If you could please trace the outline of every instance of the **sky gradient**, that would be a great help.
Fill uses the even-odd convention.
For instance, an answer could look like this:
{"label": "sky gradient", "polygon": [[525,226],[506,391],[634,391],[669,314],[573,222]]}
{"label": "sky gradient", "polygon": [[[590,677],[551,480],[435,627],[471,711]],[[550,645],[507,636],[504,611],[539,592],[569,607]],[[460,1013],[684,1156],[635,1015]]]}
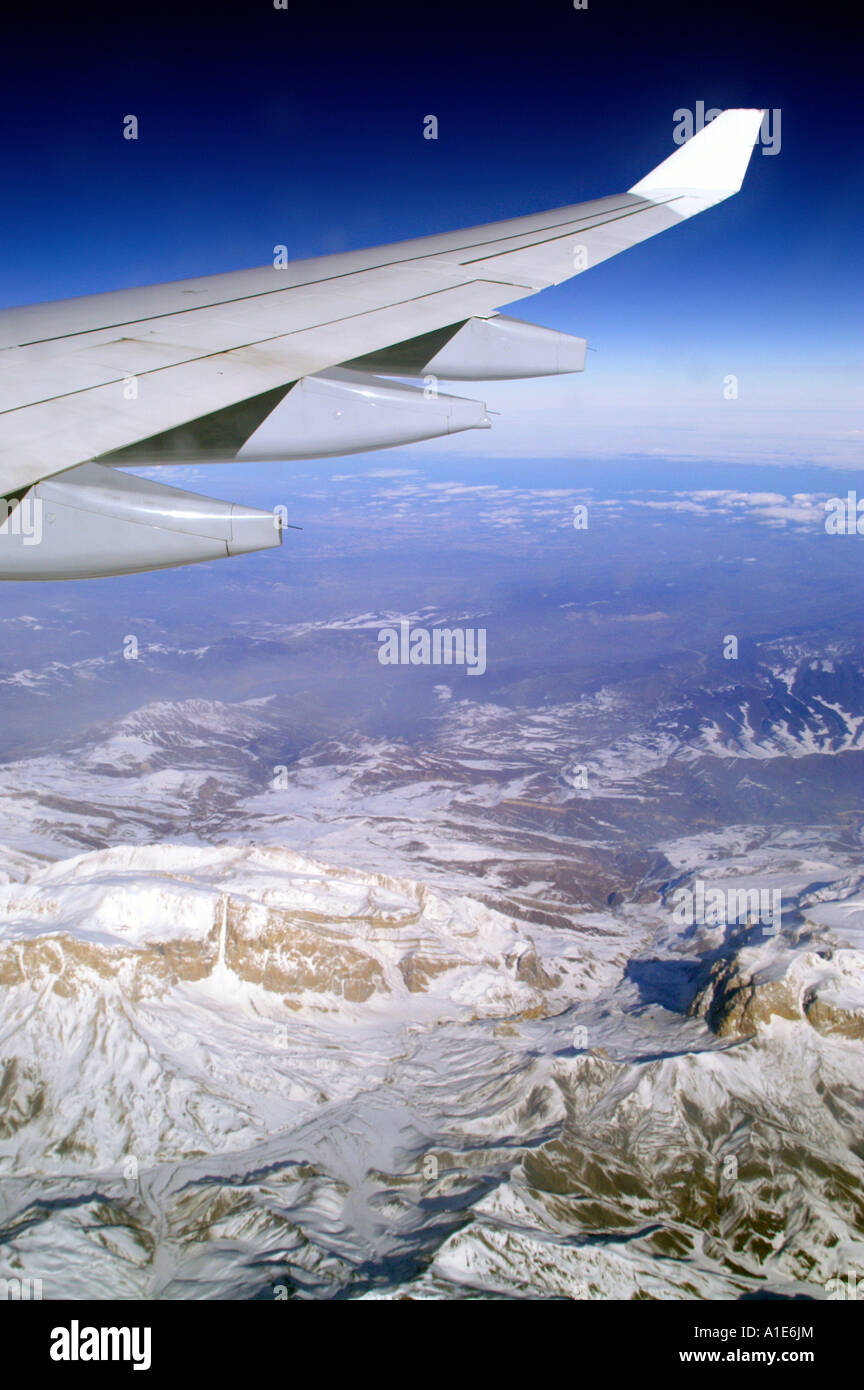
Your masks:
{"label": "sky gradient", "polygon": [[[507,312],[587,337],[592,350],[582,377],[476,389],[500,415],[493,432],[452,441],[453,454],[510,457],[656,457],[858,467],[861,443],[860,125],[852,29],[797,29],[785,10],[731,4],[699,17],[671,4],[636,6],[590,0],[588,10],[542,0],[523,14],[492,7],[402,9],[330,7],[311,18],[296,5],[278,11],[262,2],[253,7],[148,7],[147,12],[45,10],[10,31],[3,111],[4,216],[0,225],[0,303],[27,303],[265,263],[283,242],[295,258],[398,240],[623,191],[670,152],[676,110],[754,104],[781,112],[779,153],[755,152],[742,193],[711,211]],[[123,140],[123,117],[139,119],[139,140]],[[438,116],[439,139],[423,139],[423,118]],[[724,378],[738,377],[738,400],[723,399]]]}

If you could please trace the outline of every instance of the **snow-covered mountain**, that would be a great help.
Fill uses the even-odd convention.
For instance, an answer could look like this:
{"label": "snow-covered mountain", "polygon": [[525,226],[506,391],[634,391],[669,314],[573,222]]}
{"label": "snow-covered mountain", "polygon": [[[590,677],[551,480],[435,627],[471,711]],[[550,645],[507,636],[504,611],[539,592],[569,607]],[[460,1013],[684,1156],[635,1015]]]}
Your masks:
{"label": "snow-covered mountain", "polygon": [[[678,689],[645,717],[633,681],[531,709],[445,698],[424,734],[410,743],[361,733],[295,748],[279,700],[162,702],[4,769],[0,910],[0,1190],[3,1238],[0,1274],[42,1278],[45,1297],[737,1297],[766,1291],[825,1298],[829,1279],[862,1262],[860,1111],[864,1097],[864,885],[859,820],[846,814],[803,823],[795,769],[807,757],[813,806],[824,807],[858,761],[862,694],[854,663],[799,654],[792,670],[774,657],[736,686]],[[682,921],[675,902],[698,890],[777,892],[782,905],[775,934],[752,916]]]}

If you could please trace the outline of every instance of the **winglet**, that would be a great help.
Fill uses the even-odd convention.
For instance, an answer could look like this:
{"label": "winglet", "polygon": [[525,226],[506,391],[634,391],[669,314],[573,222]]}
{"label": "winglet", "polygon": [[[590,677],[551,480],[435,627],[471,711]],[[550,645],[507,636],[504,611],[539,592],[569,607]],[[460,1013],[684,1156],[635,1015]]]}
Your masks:
{"label": "winglet", "polygon": [[752,109],[728,109],[719,115],[631,188],[629,192],[653,202],[672,203],[673,209],[684,217],[688,217],[738,192],[742,184],[752,150],[758,136],[764,111]]}

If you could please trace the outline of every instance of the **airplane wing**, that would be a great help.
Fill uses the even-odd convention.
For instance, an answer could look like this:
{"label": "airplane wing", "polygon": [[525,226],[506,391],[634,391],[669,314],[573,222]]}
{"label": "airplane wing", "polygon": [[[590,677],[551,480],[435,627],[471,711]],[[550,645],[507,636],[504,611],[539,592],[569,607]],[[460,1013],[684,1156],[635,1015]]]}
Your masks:
{"label": "airplane wing", "polygon": [[[366,250],[0,312],[0,490],[9,514],[0,531],[0,578],[80,577],[162,567],[280,543],[271,514],[202,499],[156,484],[118,471],[118,466],[182,461],[319,457],[408,442],[490,424],[484,404],[437,392],[437,381],[541,375],[583,369],[585,341],[498,315],[499,307],[561,282],[729,197],[740,188],[763,112],[731,109],[716,118],[626,193],[539,214]],[[54,518],[28,546],[23,502],[42,504]],[[426,390],[405,384],[405,378],[426,378]]]}

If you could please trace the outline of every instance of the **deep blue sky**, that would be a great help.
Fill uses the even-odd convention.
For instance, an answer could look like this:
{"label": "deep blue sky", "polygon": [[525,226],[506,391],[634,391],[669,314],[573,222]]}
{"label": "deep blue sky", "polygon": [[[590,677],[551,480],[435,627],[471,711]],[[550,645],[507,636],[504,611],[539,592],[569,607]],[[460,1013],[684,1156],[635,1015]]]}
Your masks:
{"label": "deep blue sky", "polygon": [[[170,7],[44,8],[6,36],[2,112],[3,211],[0,303],[29,302],[264,263],[278,242],[298,257],[414,236],[622,191],[672,150],[673,112],[679,107],[757,105],[782,110],[782,147],[776,157],[756,154],[740,197],[572,282],[517,307],[516,313],[581,334],[597,349],[572,399],[587,438],[600,446],[611,407],[637,412],[611,443],[642,450],[661,451],[676,426],[702,456],[713,430],[730,456],[762,457],[782,435],[781,459],[818,460],[820,429],[830,441],[825,460],[855,465],[855,395],[862,371],[860,229],[862,175],[859,60],[853,33],[809,10],[806,29],[785,9],[734,3],[707,7],[591,0],[583,13],[566,0],[537,0],[528,7],[407,5],[392,14],[376,5],[327,6],[315,22],[309,4],[275,12],[269,0],[225,9],[182,1]],[[740,421],[717,407],[726,371],[741,376]],[[552,404],[577,433],[580,420],[540,388],[518,399],[529,412]],[[139,141],[122,139],[122,117],[139,117]],[[423,116],[439,117],[438,142],[422,139]],[[499,435],[504,452],[524,453],[524,437]],[[560,430],[548,451],[562,454]]]}

